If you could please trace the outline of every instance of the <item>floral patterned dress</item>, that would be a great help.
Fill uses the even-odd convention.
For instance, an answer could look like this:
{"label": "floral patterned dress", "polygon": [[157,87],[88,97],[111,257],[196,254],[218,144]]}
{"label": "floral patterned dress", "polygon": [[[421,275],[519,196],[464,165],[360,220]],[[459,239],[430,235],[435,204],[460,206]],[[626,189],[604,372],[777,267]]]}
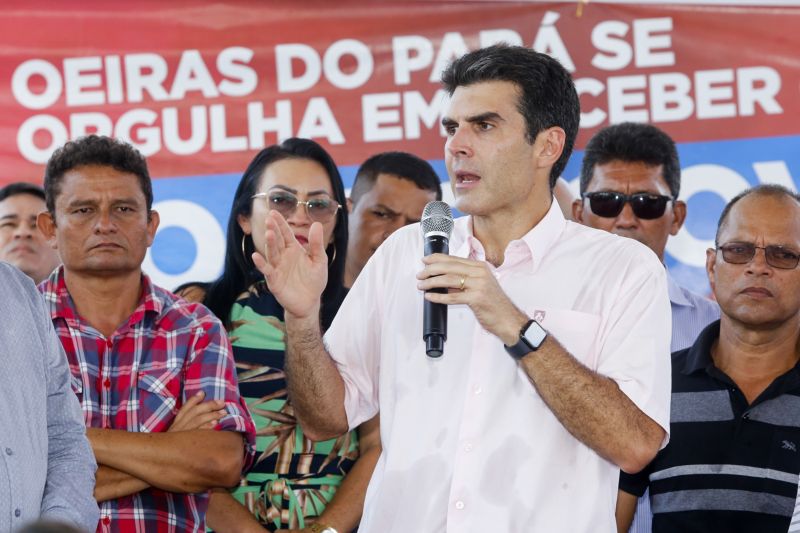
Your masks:
{"label": "floral patterned dress", "polygon": [[255,465],[233,492],[234,497],[246,506],[267,529],[304,528],[320,515],[358,456],[358,442],[355,430],[333,440],[314,442],[305,437],[288,400],[284,373],[285,333],[282,308],[261,282],[241,296],[232,307],[230,336],[237,368],[240,392],[247,404],[257,429]]}

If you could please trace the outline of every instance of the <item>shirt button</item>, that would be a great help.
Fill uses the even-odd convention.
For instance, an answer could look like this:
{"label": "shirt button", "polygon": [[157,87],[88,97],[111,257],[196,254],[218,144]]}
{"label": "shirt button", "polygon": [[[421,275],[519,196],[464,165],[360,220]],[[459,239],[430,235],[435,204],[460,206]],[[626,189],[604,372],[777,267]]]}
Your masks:
{"label": "shirt button", "polygon": [[469,453],[470,452],[473,450],[473,446],[472,443],[468,442],[466,443],[465,443],[463,448],[465,452]]}
{"label": "shirt button", "polygon": [[460,501],[455,502],[455,508],[458,510],[463,510],[465,506],[464,502],[459,500]]}
{"label": "shirt button", "polygon": [[21,511],[18,507],[14,512],[14,516],[18,518],[21,516]]}
{"label": "shirt button", "polygon": [[473,393],[476,395],[480,395],[482,392],[482,387],[479,385],[474,385],[473,388]]}
{"label": "shirt button", "polygon": [[103,383],[103,384],[106,389],[110,388],[111,384],[111,382],[109,378],[106,378]]}
{"label": "shirt button", "polygon": [[107,339],[106,342],[106,344],[109,349],[112,348],[113,344],[112,340],[111,339]]}
{"label": "shirt button", "polygon": [[5,448],[5,453],[10,456],[13,455],[13,451],[10,447],[6,447],[8,448]]}
{"label": "shirt button", "polygon": [[103,524],[105,525],[109,525],[111,521],[110,517],[108,516],[104,516],[102,519]]}

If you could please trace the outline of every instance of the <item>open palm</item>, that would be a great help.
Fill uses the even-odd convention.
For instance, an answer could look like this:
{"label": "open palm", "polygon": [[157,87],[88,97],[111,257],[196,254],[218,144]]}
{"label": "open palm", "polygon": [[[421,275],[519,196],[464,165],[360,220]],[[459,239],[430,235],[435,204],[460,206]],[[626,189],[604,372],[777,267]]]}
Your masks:
{"label": "open palm", "polygon": [[307,251],[298,243],[285,219],[277,211],[269,211],[266,223],[266,250],[254,253],[253,258],[255,265],[265,277],[269,289],[286,312],[301,318],[306,318],[318,313],[321,295],[327,283],[328,267],[323,238],[322,226],[318,222],[311,225],[309,236],[309,250]]}

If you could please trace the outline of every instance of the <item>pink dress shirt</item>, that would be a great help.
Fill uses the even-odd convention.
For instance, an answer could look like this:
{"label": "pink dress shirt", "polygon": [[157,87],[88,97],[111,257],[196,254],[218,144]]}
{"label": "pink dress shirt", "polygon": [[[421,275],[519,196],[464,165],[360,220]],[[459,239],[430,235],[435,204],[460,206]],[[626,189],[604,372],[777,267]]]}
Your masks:
{"label": "pink dress shirt", "polygon": [[[410,532],[613,532],[619,469],[568,433],[540,397],[517,361],[508,355],[499,339],[481,328],[468,306],[450,306],[445,352],[439,360],[426,357],[422,336],[422,293],[416,289],[416,275],[422,268],[423,243],[418,224],[398,230],[374,255],[353,286],[325,339],[346,384],[345,407],[351,429],[380,412],[382,452],[369,486],[360,531],[365,533]],[[502,266],[491,269],[503,289],[519,308],[535,319],[576,358],[593,371],[613,379],[638,408],[669,432],[671,322],[665,270],[654,254],[641,243],[566,221],[554,201],[547,215],[521,239],[509,243]],[[472,234],[469,216],[456,220],[449,248],[454,256],[485,260],[482,245]]]}

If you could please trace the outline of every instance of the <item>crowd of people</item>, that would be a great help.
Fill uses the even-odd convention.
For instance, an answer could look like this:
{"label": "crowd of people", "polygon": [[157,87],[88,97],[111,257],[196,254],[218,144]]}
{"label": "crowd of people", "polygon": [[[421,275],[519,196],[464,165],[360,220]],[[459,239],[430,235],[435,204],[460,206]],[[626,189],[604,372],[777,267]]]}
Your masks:
{"label": "crowd of people", "polygon": [[[68,142],[53,153],[44,170],[43,187],[19,182],[0,189],[0,347],[4,356],[0,374],[0,531],[67,532],[187,531],[312,533],[497,531],[506,532],[792,531],[799,527],[800,423],[800,196],[778,185],[763,185],[744,191],[725,206],[705,262],[713,300],[679,286],[663,265],[666,243],[684,224],[688,207],[680,198],[680,163],[674,141],[651,124],[618,123],[598,131],[585,148],[578,198],[573,198],[560,177],[574,147],[580,104],[570,75],[555,59],[522,47],[498,45],[469,52],[446,67],[441,80],[450,98],[442,119],[445,161],[459,217],[449,238],[450,254],[424,255],[419,222],[426,204],[442,199],[440,180],[429,163],[408,152],[384,152],[365,159],[347,196],[336,162],[316,141],[294,138],[261,150],[242,173],[228,217],[223,271],[217,279],[162,289],[141,268],[159,225],[146,160],[132,145],[96,134]],[[442,358],[427,358],[421,332],[423,299],[449,307],[448,334]]]}

